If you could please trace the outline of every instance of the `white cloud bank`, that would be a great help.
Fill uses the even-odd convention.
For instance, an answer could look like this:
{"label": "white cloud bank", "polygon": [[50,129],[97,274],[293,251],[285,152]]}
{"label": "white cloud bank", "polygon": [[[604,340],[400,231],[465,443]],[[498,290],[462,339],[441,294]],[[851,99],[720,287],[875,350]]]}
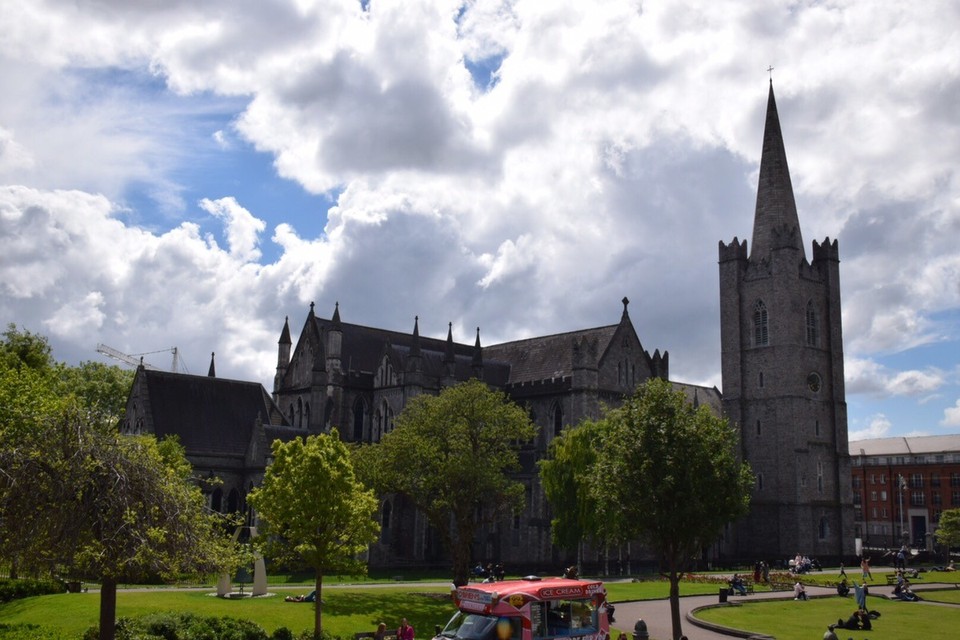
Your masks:
{"label": "white cloud bank", "polygon": [[[50,333],[62,357],[89,358],[97,341],[132,352],[178,344],[199,370],[204,353],[218,352],[218,372],[269,381],[282,317],[290,313],[295,332],[311,299],[325,316],[339,299],[345,320],[404,330],[419,313],[423,331],[441,336],[451,320],[458,338],[469,339],[478,324],[485,342],[617,322],[624,294],[645,348],[669,350],[674,377],[720,386],[716,242],[749,235],[766,95],[765,66],[771,65],[808,255],[812,238],[840,237],[848,392],[887,394],[942,407],[932,400],[957,383],[932,364],[892,368],[882,356],[934,343],[956,350],[956,328],[941,318],[960,307],[960,257],[954,243],[960,228],[960,122],[954,117],[960,94],[960,6],[945,0],[914,4],[844,1],[830,3],[442,1],[370,2],[367,12],[357,0],[129,3],[7,2],[0,28],[0,70],[15,99],[0,104],[0,312],[5,319]],[[208,193],[196,202],[182,201],[183,176],[244,143],[271,155],[276,171],[311,192],[336,194],[321,236],[303,237],[295,220],[277,221],[227,193]],[[123,204],[133,183],[150,184],[164,205],[159,217]],[[199,118],[234,106],[230,129],[199,127]],[[490,78],[470,74],[485,65],[494,69]],[[267,238],[279,257],[263,259]]]}

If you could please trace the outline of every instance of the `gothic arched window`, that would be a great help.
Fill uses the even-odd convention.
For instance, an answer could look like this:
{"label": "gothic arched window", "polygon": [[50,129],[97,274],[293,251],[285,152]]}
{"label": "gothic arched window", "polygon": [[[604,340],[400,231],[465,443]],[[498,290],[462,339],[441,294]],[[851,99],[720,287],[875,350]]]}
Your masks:
{"label": "gothic arched window", "polygon": [[563,414],[562,409],[559,403],[554,405],[553,413],[553,417],[554,435],[558,436],[561,434],[563,426]]}
{"label": "gothic arched window", "polygon": [[754,330],[754,346],[767,346],[769,343],[768,318],[767,308],[762,300],[757,300],[754,306],[753,322]]}

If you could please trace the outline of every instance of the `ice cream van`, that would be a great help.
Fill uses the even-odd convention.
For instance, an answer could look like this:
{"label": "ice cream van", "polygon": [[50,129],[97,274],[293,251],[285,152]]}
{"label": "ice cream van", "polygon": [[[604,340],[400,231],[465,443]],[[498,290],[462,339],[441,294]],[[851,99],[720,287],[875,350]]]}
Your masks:
{"label": "ice cream van", "polygon": [[579,640],[609,640],[609,622],[605,588],[602,582],[562,578],[530,578],[475,584],[454,589],[451,595],[458,610],[436,640],[542,640],[558,638],[575,638]]}

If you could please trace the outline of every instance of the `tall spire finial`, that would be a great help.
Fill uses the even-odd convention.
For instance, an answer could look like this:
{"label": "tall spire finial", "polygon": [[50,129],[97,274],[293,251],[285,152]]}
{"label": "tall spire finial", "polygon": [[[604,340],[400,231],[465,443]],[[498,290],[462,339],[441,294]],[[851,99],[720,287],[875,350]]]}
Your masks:
{"label": "tall spire finial", "polygon": [[759,172],[757,196],[752,241],[750,247],[750,259],[762,260],[767,258],[773,246],[791,246],[803,252],[803,246],[795,200],[790,177],[778,112],[771,81],[769,91]]}
{"label": "tall spire finial", "polygon": [[771,64],[767,69],[769,76],[770,82],[772,85],[772,72],[774,69],[774,68]]}

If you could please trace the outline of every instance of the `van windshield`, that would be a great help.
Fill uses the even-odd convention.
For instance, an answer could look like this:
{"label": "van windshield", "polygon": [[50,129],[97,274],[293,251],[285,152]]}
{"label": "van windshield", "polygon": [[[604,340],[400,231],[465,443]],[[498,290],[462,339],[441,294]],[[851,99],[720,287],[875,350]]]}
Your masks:
{"label": "van windshield", "polygon": [[511,617],[492,616],[457,612],[449,622],[441,633],[441,637],[459,640],[519,640],[521,627],[519,618]]}

